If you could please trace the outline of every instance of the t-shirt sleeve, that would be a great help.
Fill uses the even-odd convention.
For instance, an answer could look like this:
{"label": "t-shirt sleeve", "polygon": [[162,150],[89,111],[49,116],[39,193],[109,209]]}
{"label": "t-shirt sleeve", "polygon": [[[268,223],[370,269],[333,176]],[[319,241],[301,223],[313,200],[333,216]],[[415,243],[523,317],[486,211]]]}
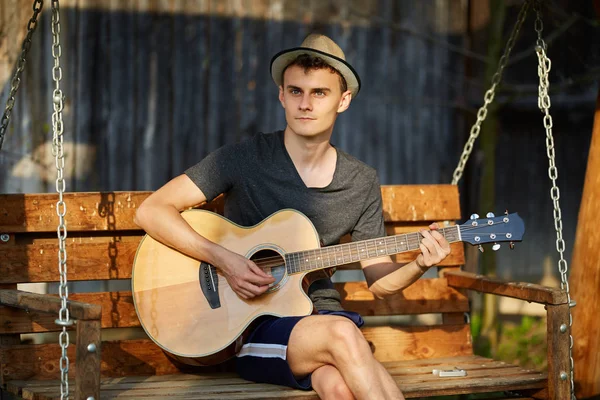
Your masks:
{"label": "t-shirt sleeve", "polygon": [[373,183],[367,194],[363,208],[363,211],[351,233],[352,240],[355,241],[377,238],[385,236],[385,228],[384,223],[381,190],[379,180],[375,172],[374,174]]}
{"label": "t-shirt sleeve", "polygon": [[237,175],[237,166],[240,156],[240,149],[238,144],[230,144],[222,147],[212,152],[197,164],[187,169],[185,173],[202,191],[209,202],[220,194],[229,191],[235,182]]}

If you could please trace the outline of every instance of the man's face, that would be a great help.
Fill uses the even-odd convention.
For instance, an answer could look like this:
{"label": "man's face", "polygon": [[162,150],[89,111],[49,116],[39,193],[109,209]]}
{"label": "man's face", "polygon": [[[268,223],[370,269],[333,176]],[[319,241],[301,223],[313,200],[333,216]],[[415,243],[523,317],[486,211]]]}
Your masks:
{"label": "man's face", "polygon": [[280,88],[279,98],[284,109],[288,126],[293,132],[301,136],[312,137],[325,133],[331,133],[338,114],[346,110],[351,102],[351,91],[341,92],[339,76],[327,69],[309,70],[306,74],[302,67],[293,65],[285,70],[283,84]]}

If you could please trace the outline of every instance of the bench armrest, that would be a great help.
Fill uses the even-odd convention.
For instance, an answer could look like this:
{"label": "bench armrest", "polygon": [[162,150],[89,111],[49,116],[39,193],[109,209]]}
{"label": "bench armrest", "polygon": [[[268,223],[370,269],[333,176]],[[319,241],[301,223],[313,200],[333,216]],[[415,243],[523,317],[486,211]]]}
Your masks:
{"label": "bench armrest", "polygon": [[[61,307],[61,299],[53,295],[32,293],[20,290],[8,289],[2,289],[0,292],[0,304],[7,306],[40,312],[58,314]],[[70,317],[77,320],[101,320],[101,305],[89,304],[77,301],[67,300],[67,305]]]}
{"label": "bench armrest", "polygon": [[457,288],[469,289],[484,293],[496,294],[502,296],[511,297],[531,302],[549,305],[567,304],[567,297],[565,292],[560,289],[529,283],[517,282],[509,282],[498,279],[461,271],[448,271],[444,275],[448,282],[448,285]]}
{"label": "bench armrest", "polygon": [[[101,322],[102,313],[99,305],[67,300],[67,305],[70,317],[77,320],[76,331],[75,398],[79,399],[90,398],[100,399]],[[32,293],[26,291],[10,289],[0,289],[0,305],[47,313],[58,314],[61,307],[61,299],[53,295]]]}

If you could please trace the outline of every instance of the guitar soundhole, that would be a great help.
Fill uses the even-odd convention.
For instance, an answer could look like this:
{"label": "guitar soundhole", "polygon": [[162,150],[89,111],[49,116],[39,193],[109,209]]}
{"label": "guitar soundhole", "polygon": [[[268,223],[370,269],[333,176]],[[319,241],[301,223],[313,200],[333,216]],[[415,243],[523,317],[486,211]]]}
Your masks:
{"label": "guitar soundhole", "polygon": [[258,267],[262,269],[266,273],[274,277],[275,281],[267,292],[278,290],[283,285],[287,279],[285,260],[279,252],[269,249],[265,249],[257,251],[249,258],[256,263]]}

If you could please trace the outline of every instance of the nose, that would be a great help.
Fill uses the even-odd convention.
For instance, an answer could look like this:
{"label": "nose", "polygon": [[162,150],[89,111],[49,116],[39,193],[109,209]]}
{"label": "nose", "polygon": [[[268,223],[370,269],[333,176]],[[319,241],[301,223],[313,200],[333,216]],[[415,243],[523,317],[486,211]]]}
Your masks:
{"label": "nose", "polygon": [[304,111],[311,111],[312,107],[310,93],[304,93],[301,101],[299,104],[299,110]]}

